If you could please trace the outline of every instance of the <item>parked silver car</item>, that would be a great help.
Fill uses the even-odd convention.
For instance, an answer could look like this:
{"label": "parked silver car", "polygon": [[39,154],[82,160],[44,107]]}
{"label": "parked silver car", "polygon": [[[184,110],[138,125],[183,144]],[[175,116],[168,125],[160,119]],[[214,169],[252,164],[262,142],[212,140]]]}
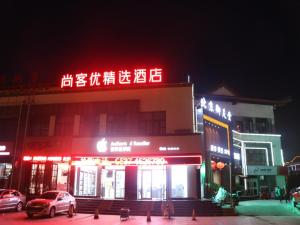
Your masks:
{"label": "parked silver car", "polygon": [[23,195],[23,194],[16,190],[12,189],[0,189],[0,210],[5,210],[14,209],[17,211],[21,211],[23,207],[26,203],[26,196]]}
{"label": "parked silver car", "polygon": [[42,215],[46,215],[50,217],[54,217],[56,213],[67,212],[68,212],[70,208],[73,212],[74,211],[76,210],[76,202],[75,198],[65,191],[47,191],[42,194],[39,198],[29,201],[26,206],[26,211],[27,215],[31,218],[35,215],[42,216]]}

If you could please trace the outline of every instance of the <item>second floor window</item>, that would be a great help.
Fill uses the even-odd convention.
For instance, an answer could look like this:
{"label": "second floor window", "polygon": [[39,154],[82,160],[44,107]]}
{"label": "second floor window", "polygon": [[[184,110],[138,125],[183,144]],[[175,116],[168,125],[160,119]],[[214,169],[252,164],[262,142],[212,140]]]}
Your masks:
{"label": "second floor window", "polygon": [[143,112],[145,113],[140,113],[139,122],[139,134],[148,135],[161,135],[166,133],[166,113],[164,112]]}
{"label": "second floor window", "polygon": [[28,130],[28,136],[48,136],[49,128],[49,126],[50,116],[42,115],[44,116],[31,116],[30,121],[29,119]]}
{"label": "second floor window", "polygon": [[247,149],[246,152],[247,165],[256,165],[265,166],[267,165],[267,161],[266,150],[264,149]]}
{"label": "second floor window", "polygon": [[55,122],[55,135],[58,136],[72,136],[73,134],[74,118],[75,117],[70,115],[66,116],[60,115],[62,116],[57,116]]}

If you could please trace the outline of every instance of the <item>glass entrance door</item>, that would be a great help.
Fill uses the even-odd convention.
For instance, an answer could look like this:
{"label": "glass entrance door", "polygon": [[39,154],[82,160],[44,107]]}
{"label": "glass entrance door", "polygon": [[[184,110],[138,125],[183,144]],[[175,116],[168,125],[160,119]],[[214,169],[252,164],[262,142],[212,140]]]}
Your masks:
{"label": "glass entrance door", "polygon": [[142,175],[141,180],[142,178],[142,199],[151,199],[152,197],[151,193],[152,185],[152,171],[150,170],[142,170],[142,174],[140,175]]}
{"label": "glass entrance door", "polygon": [[165,199],[166,189],[166,171],[164,166],[140,166],[138,172],[138,199]]}
{"label": "glass entrance door", "polygon": [[247,184],[248,188],[247,193],[249,195],[258,195],[258,190],[257,179],[255,178],[251,178],[247,179]]}
{"label": "glass entrance door", "polygon": [[124,198],[125,176],[125,171],[123,170],[116,170],[115,179],[116,188],[115,193],[115,198]]}
{"label": "glass entrance door", "polygon": [[121,199],[125,197],[125,172],[124,167],[120,167],[112,166],[108,167],[103,168],[101,172],[101,197],[105,199]]}

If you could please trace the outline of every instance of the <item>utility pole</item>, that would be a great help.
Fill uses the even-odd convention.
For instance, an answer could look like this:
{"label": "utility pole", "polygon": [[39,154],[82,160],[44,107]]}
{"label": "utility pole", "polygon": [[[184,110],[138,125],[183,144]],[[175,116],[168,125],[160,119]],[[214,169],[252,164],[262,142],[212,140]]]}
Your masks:
{"label": "utility pole", "polygon": [[14,176],[16,167],[15,168],[16,157],[19,141],[19,135],[21,124],[22,112],[23,106],[23,102],[21,101],[19,113],[17,127],[15,140],[14,149],[12,164],[12,172],[11,172],[9,188],[11,189],[12,188],[13,176]]}

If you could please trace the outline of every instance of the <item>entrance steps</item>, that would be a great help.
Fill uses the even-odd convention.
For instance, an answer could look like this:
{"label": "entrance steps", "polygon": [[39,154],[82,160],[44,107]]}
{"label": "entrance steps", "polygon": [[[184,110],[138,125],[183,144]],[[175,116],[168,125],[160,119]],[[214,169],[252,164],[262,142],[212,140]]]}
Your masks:
{"label": "entrance steps", "polygon": [[[142,216],[146,216],[149,209],[152,216],[162,216],[161,205],[163,201],[145,200],[106,200],[91,198],[76,198],[77,206],[77,212],[82,213],[88,213],[93,214],[98,207],[100,215],[101,214],[116,215],[120,215],[120,208],[130,208],[130,215]],[[235,216],[236,214],[234,208],[223,208],[213,203],[209,200],[171,200],[174,206],[174,210],[175,216],[184,216],[191,217],[194,208],[196,216]]]}

